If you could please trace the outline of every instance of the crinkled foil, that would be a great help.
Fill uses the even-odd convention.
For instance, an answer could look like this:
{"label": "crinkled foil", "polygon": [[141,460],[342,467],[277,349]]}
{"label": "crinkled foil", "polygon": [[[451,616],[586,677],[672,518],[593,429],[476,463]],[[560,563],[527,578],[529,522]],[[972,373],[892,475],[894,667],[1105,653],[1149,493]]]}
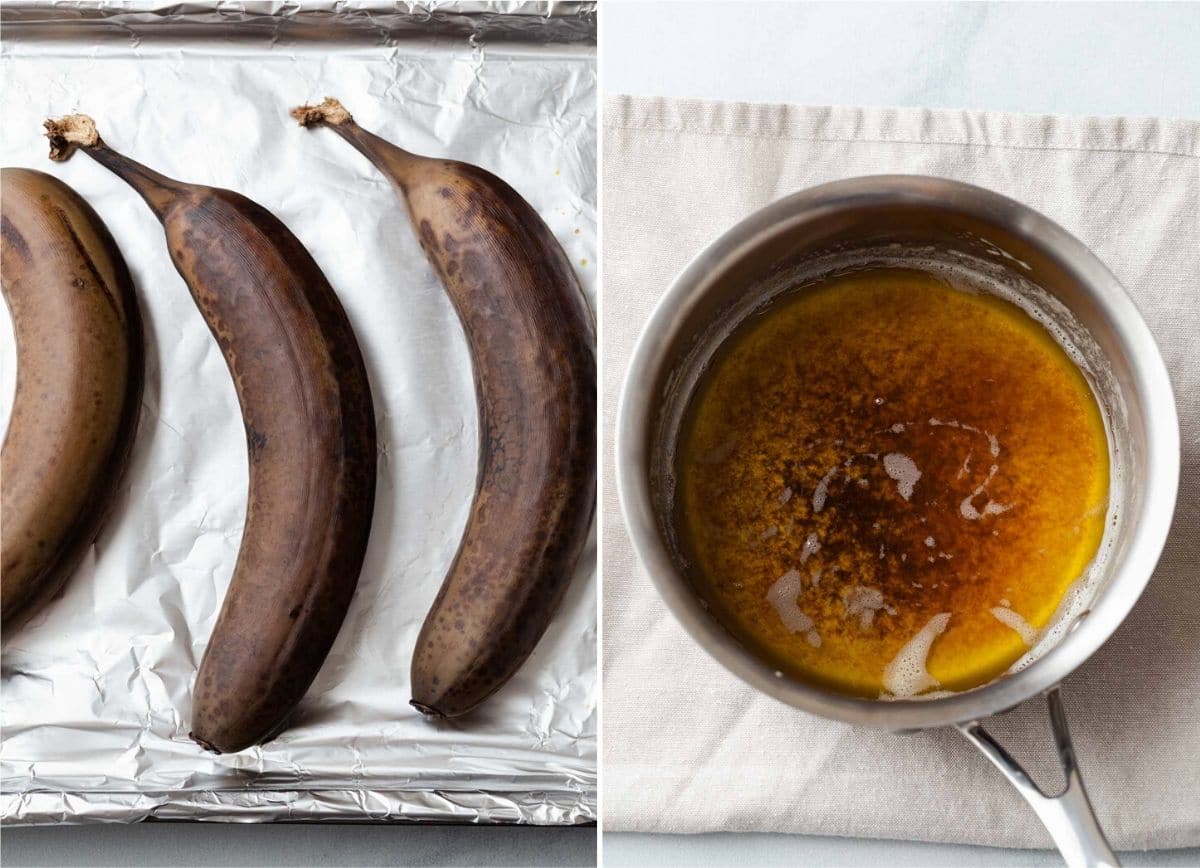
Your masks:
{"label": "crinkled foil", "polygon": [[[416,152],[470,160],[503,176],[538,209],[562,243],[594,304],[596,277],[595,11],[593,4],[178,4],[169,6],[63,3],[38,8],[5,5],[2,164],[37,168],[65,180],[97,208],[129,263],[146,322],[147,364],[144,408],[131,463],[112,514],[61,598],[3,642],[0,798],[3,822],[28,824],[145,819],[514,822],[572,825],[596,817],[597,687],[595,545],[590,545],[556,621],[515,679],[468,722],[429,723],[409,706],[409,661],[419,628],[456,550],[473,493],[477,450],[476,406],[465,338],[392,190],[374,168],[329,130],[302,130],[286,115],[290,106],[334,94],[364,126]],[[217,347],[169,259],[161,228],[134,191],[81,153],[62,165],[48,161],[42,119],[77,111],[91,114],[108,144],[172,177],[239,190],[277,214],[311,250],[347,309],[366,359],[378,418],[379,476],[372,534],[356,596],[331,655],[283,734],[263,746],[225,757],[206,753],[187,738],[192,683],[230,580],[246,513],[246,443],[232,382]],[[15,377],[11,327],[5,311],[0,322],[0,423],[7,420]]]}

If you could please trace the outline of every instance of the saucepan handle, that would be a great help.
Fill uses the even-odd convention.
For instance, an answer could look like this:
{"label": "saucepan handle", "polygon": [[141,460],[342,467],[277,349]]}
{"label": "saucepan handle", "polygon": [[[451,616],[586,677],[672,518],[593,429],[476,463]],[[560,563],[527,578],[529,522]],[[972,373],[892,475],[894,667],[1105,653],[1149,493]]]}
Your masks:
{"label": "saucepan handle", "polygon": [[1078,769],[1058,686],[1045,693],[1058,754],[1066,779],[1065,789],[1055,795],[1046,794],[1038,787],[1022,767],[983,727],[979,721],[970,721],[956,726],[962,735],[976,746],[1009,780],[1029,803],[1044,824],[1070,868],[1098,868],[1120,865],[1101,829],[1087,795]]}

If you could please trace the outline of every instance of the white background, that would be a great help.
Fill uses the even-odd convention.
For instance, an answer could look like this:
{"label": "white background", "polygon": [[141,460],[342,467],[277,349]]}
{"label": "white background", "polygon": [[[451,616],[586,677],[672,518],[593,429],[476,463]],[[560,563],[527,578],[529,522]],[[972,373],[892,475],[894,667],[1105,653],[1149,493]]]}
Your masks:
{"label": "white background", "polygon": [[720,2],[632,2],[605,0],[601,16],[601,72],[604,91],[646,95],[825,105],[904,106],[1062,114],[1200,117],[1200,2],[1130,3]]}

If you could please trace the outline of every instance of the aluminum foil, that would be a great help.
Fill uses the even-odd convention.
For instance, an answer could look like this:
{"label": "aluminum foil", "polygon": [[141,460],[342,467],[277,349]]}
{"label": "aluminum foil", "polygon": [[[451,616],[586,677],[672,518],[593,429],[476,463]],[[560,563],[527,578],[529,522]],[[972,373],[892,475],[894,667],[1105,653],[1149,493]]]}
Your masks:
{"label": "aluminum foil", "polygon": [[[596,279],[595,16],[591,4],[281,4],[139,6],[89,4],[4,8],[2,163],[49,171],[81,193],[103,217],[132,269],[145,320],[148,359],[144,408],[130,467],[111,516],[62,596],[26,627],[3,638],[0,816],[8,824],[144,819],[516,822],[570,825],[596,817],[597,689],[595,544],[590,545],[556,621],[515,679],[468,722],[429,723],[409,706],[408,667],[417,632],[456,550],[473,493],[477,444],[476,406],[464,336],[391,188],[366,161],[329,130],[302,130],[286,115],[290,106],[331,95],[340,98],[364,126],[414,151],[476,162],[505,178],[539,210],[566,249],[594,306]],[[91,114],[109,145],[173,177],[238,190],[273,211],[304,241],[338,293],[354,325],[372,381],[379,439],[378,490],[371,538],[355,600],[330,656],[283,735],[263,746],[225,757],[206,753],[188,739],[191,685],[231,577],[245,516],[247,461],[244,434],[233,387],[222,357],[168,257],[160,226],[133,190],[81,153],[60,165],[47,160],[42,119],[76,111]],[[4,311],[0,325],[0,424],[7,421],[16,374],[11,326]]]}

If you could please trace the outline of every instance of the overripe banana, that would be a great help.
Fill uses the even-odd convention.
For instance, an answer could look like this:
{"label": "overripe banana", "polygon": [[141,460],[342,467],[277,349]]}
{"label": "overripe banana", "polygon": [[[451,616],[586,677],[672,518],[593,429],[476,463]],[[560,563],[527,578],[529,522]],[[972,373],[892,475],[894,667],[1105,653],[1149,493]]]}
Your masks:
{"label": "overripe banana", "polygon": [[449,717],[466,714],[501,687],[527,658],[549,624],[585,545],[595,503],[595,424],[596,400],[594,328],[581,288],[558,242],[534,209],[501,179],[471,164],[413,155],[360,128],[337,101],[328,99],[320,105],[297,108],[292,114],[305,126],[328,125],[355,147],[384,174],[403,198],[422,245],[458,313],[469,344],[478,403],[481,446],[475,496],[458,553],[420,633],[412,664],[412,704],[426,714]]}
{"label": "overripe banana", "polygon": [[17,626],[58,591],[98,531],[128,461],[140,413],[144,369],[142,323],[128,268],[107,229],[93,209],[66,184],[42,172],[6,167],[0,173],[3,293],[11,314],[17,359],[17,379],[11,415],[0,458],[0,621],[5,631]]}
{"label": "overripe banana", "polygon": [[114,152],[101,140],[90,117],[75,115],[46,123],[53,159],[64,160],[78,147],[133,186],[164,226],[170,254],[220,347],[233,378],[244,419],[249,455],[248,506],[242,541],[231,584],[199,670],[193,697],[192,738],[216,752],[234,752],[274,736],[310,685],[340,629],[359,576],[373,513],[376,457],[373,407],[363,360],[345,311],[311,255],[279,220],[256,203],[230,190],[180,183]]}

